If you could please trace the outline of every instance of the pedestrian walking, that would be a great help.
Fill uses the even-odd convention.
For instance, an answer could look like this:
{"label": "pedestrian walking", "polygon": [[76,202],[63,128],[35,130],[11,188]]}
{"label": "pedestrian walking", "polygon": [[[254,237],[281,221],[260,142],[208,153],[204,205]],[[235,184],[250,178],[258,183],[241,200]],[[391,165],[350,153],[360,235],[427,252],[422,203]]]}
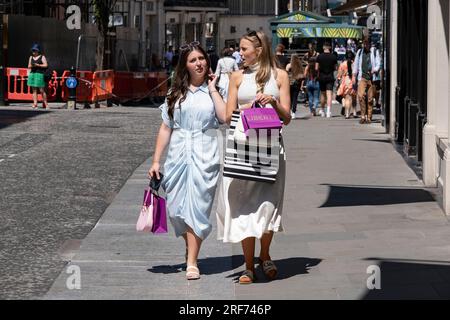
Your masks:
{"label": "pedestrian walking", "polygon": [[308,52],[304,54],[303,59],[303,65],[306,66],[308,65],[311,59],[313,59],[315,63],[315,61],[319,55],[320,54],[316,51],[316,47],[314,43],[309,43],[308,46]]}
{"label": "pedestrian walking", "polygon": [[356,93],[353,88],[352,77],[353,73],[352,71],[352,67],[354,60],[354,56],[353,52],[349,50],[346,54],[346,61],[340,64],[337,76],[337,78],[340,84],[337,91],[337,95],[342,97],[343,105],[345,109],[345,118],[349,120],[350,114],[350,110],[352,109],[353,116],[356,117],[356,108],[354,107],[354,103],[356,99]]}
{"label": "pedestrian walking", "polygon": [[167,158],[164,164],[164,175],[161,184],[166,193],[168,214],[176,235],[184,238],[186,246],[186,279],[191,280],[200,278],[200,272],[197,266],[197,260],[202,241],[208,236],[212,228],[209,218],[215,194],[220,168],[219,141],[216,130],[219,126],[219,122],[225,122],[226,107],[225,103],[215,87],[217,79],[215,75],[210,72],[210,64],[207,54],[197,41],[180,47],[180,59],[176,69],[173,84],[168,94],[164,104],[160,106],[162,113],[162,121],[157,138],[153,162],[148,174],[151,179],[160,179],[160,159],[164,150],[168,144]]}
{"label": "pedestrian walking", "polygon": [[297,54],[292,54],[290,62],[286,67],[286,71],[288,72],[290,84],[291,113],[291,118],[294,119],[296,118],[296,114],[299,94],[303,86],[304,80],[305,79],[304,70],[300,59]]}
{"label": "pedestrian walking", "polygon": [[215,73],[219,80],[218,81],[219,92],[225,100],[227,98],[228,92],[229,78],[232,72],[238,70],[238,66],[235,59],[232,56],[232,51],[228,48],[224,48],[222,52],[222,58],[218,60],[217,67]]}
{"label": "pedestrian walking", "polygon": [[242,63],[242,59],[240,54],[238,50],[237,49],[235,50],[234,48],[230,47],[230,48],[232,51],[232,56],[235,60],[238,66]]}
{"label": "pedestrian walking", "polygon": [[312,116],[316,116],[316,111],[319,105],[320,85],[318,79],[318,73],[315,66],[316,60],[315,58],[310,58],[309,62],[305,70],[305,76],[306,86],[308,94],[308,98],[309,102],[308,105]]}
{"label": "pedestrian walking", "polygon": [[[255,247],[255,238],[260,239],[261,249],[259,256],[259,262],[267,279],[274,279],[277,275],[277,268],[271,258],[270,253],[270,246],[274,232],[279,232],[283,230],[281,220],[284,193],[286,160],[283,141],[281,137],[279,152],[279,166],[275,183],[259,182],[227,177],[223,177],[218,198],[217,216],[218,230],[218,239],[228,243],[236,243],[241,242],[245,259],[245,270],[239,278],[239,283],[247,284],[255,281],[255,267],[254,263]],[[290,110],[289,79],[285,70],[277,67],[267,36],[261,32],[251,31],[240,39],[240,50],[244,63],[244,69],[233,73],[230,79],[227,106],[227,122],[230,123],[233,111],[250,108],[255,100],[265,107],[274,108],[286,126],[291,121]]]}
{"label": "pedestrian walking", "polygon": [[207,51],[209,59],[210,59],[211,67],[212,70],[216,70],[217,69],[217,65],[219,60],[219,56],[217,55],[214,47],[212,46],[210,46]]}
{"label": "pedestrian walking", "polygon": [[41,51],[39,44],[34,43],[31,48],[31,55],[28,61],[28,69],[31,69],[28,76],[27,85],[32,88],[33,103],[32,108],[34,109],[38,108],[38,89],[41,94],[43,102],[43,108],[46,109],[48,108],[47,97],[45,90],[46,83],[45,82],[45,73],[48,67],[48,63],[46,58]]}
{"label": "pedestrian walking", "polygon": [[321,95],[321,108],[318,113],[323,117],[325,116],[324,107],[326,102],[327,109],[326,112],[326,118],[331,118],[332,114],[331,111],[333,90],[335,81],[334,77],[334,73],[337,68],[337,59],[335,55],[331,53],[331,45],[328,43],[324,43],[323,48],[324,52],[317,57],[316,64],[316,70],[319,74],[319,80]]}
{"label": "pedestrian walking", "polygon": [[380,57],[377,50],[373,47],[371,48],[369,39],[365,38],[363,42],[363,48],[359,49],[356,55],[353,71],[353,82],[355,85],[358,80],[358,87],[357,94],[361,111],[361,115],[360,124],[371,123],[372,119],[374,90],[374,86],[373,82],[376,78],[376,74],[379,72],[381,63],[380,61]]}
{"label": "pedestrian walking", "polygon": [[276,57],[277,66],[282,69],[285,70],[288,63],[289,63],[289,59],[288,57],[284,55],[285,47],[283,44],[278,44],[276,48],[276,53],[275,57]]}

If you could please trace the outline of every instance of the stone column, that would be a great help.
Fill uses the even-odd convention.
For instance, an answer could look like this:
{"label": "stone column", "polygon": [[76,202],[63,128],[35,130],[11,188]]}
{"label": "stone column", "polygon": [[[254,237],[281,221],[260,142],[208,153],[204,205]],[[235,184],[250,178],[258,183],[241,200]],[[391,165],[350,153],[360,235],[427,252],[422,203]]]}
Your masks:
{"label": "stone column", "polygon": [[450,65],[449,56],[449,48],[445,48],[445,42],[450,40],[444,38],[450,34],[450,26],[449,20],[450,14],[450,6],[448,2],[443,2],[446,0],[441,0],[442,10],[442,15],[445,16],[445,23],[443,25],[449,28],[448,32],[444,32],[444,37],[441,39],[444,44],[444,50],[442,50],[442,55],[447,54],[446,61],[448,65],[446,69],[442,70],[442,74],[445,75],[447,82],[447,99],[442,107],[447,110],[447,134],[446,149],[444,153],[445,169],[445,179],[443,191],[443,207],[446,214],[450,216],[450,148],[449,144],[450,138],[450,121],[449,117],[450,111],[449,103],[450,91],[450,86],[449,73],[448,66]]}
{"label": "stone column", "polygon": [[391,34],[390,38],[391,54],[389,58],[391,62],[391,79],[390,102],[390,128],[389,132],[391,137],[395,136],[396,110],[396,96],[397,74],[397,65],[398,45],[397,47],[398,39],[397,40],[398,32],[398,5],[397,0],[393,0],[390,4],[391,8],[391,16],[390,14],[391,22]]}
{"label": "stone column", "polygon": [[436,163],[437,160],[436,155],[437,151],[436,142],[436,122],[435,118],[438,100],[437,81],[439,81],[437,73],[438,67],[438,55],[442,55],[442,52],[438,52],[436,45],[439,40],[437,32],[440,19],[434,15],[438,14],[439,0],[430,0],[428,4],[428,49],[427,100],[427,122],[423,130],[423,181],[426,186],[433,187],[437,185],[437,175],[438,175]]}

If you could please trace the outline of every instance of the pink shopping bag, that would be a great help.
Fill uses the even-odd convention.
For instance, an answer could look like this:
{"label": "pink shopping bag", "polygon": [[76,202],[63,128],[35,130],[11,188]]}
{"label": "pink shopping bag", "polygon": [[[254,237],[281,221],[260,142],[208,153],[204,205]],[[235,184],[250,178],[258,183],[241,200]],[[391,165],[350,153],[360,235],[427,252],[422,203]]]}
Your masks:
{"label": "pink shopping bag", "polygon": [[150,231],[155,234],[166,233],[168,232],[167,224],[166,207],[166,202],[164,198],[159,196],[160,195],[153,195],[153,204],[154,202],[153,209],[153,227]]}
{"label": "pink shopping bag", "polygon": [[151,232],[154,224],[155,195],[148,189],[144,191],[144,199],[142,207],[136,224],[136,230],[142,232]]}

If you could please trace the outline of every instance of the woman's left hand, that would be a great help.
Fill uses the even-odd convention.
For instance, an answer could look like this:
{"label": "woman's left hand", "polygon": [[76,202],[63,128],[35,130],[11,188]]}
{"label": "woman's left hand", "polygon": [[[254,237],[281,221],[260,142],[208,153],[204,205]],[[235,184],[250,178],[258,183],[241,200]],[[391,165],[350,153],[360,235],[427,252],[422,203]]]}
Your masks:
{"label": "woman's left hand", "polygon": [[274,107],[275,107],[274,104],[276,104],[276,100],[275,102],[272,95],[262,94],[264,93],[258,93],[256,96],[255,101],[256,101],[263,105],[270,104]]}

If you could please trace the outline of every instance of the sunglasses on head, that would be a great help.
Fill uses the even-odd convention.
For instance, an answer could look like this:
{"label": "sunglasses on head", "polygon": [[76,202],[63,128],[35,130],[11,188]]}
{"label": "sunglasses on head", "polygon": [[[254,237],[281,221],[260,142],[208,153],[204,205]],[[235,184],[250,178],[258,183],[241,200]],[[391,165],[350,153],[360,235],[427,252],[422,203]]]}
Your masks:
{"label": "sunglasses on head", "polygon": [[200,45],[200,42],[196,41],[194,41],[188,44],[185,44],[181,46],[180,45],[180,50],[183,51],[188,49],[192,49],[195,48],[195,47]]}
{"label": "sunglasses on head", "polygon": [[254,31],[249,31],[247,34],[247,36],[253,37],[253,36],[257,38],[260,43],[262,44],[262,42],[256,31],[252,30]]}

